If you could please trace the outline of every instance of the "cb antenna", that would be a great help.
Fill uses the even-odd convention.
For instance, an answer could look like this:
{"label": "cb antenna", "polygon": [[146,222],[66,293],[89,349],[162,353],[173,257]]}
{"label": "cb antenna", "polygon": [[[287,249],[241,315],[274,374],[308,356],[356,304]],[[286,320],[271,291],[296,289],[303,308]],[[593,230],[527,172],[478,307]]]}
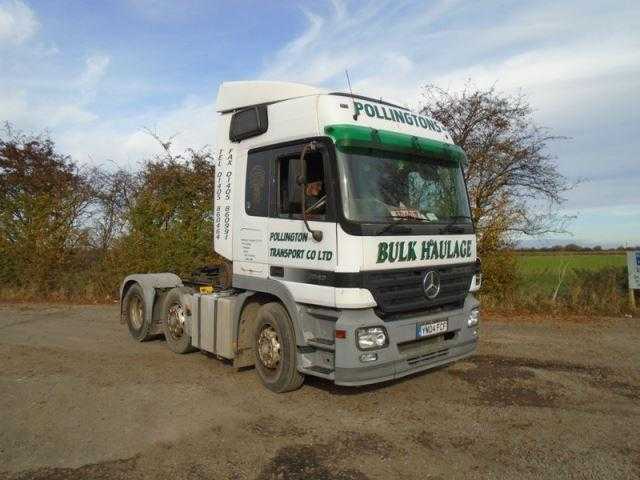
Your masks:
{"label": "cb antenna", "polygon": [[345,73],[349,89],[349,90],[353,104],[354,110],[353,118],[356,122],[357,121],[359,112],[358,111],[355,104],[355,100],[353,94],[349,75],[348,70],[345,70]]}

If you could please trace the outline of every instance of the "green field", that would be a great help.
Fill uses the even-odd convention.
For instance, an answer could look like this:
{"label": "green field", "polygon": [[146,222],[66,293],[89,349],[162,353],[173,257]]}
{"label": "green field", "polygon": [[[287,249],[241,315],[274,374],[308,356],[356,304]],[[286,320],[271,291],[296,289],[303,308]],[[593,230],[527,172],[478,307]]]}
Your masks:
{"label": "green field", "polygon": [[519,274],[525,287],[534,287],[545,292],[552,292],[560,280],[563,271],[565,272],[562,278],[562,287],[571,283],[576,270],[587,270],[596,271],[604,268],[615,267],[624,268],[626,264],[626,257],[624,253],[560,253],[550,252],[548,253],[521,253],[517,254]]}
{"label": "green field", "polygon": [[518,264],[521,271],[524,275],[539,273],[550,270],[555,271],[559,271],[567,266],[568,269],[583,269],[596,270],[608,267],[624,267],[626,264],[626,257],[624,253],[620,254],[595,253],[583,254],[578,253],[574,254],[569,253],[525,254],[518,254]]}

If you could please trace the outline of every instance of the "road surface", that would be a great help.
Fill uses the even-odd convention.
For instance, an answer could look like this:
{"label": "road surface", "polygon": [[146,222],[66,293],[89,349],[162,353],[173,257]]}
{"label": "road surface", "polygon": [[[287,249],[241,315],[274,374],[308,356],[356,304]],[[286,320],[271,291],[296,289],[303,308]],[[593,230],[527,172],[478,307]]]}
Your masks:
{"label": "road surface", "polygon": [[182,479],[319,479],[323,480],[493,478],[640,478],[640,337],[638,319],[605,319],[594,321],[486,320],[482,322],[481,346],[477,355],[457,364],[390,383],[358,389],[337,387],[311,378],[301,390],[280,396],[263,389],[253,370],[237,372],[232,366],[204,354],[174,355],[161,340],[139,344],[130,339],[126,328],[118,322],[118,306],[23,305],[0,305],[0,478],[17,479]]}

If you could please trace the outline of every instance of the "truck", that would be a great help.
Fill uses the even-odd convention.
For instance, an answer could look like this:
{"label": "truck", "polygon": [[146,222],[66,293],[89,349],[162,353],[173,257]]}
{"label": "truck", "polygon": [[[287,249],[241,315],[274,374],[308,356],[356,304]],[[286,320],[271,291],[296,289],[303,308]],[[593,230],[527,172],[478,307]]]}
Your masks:
{"label": "truck", "polygon": [[127,275],[120,287],[121,319],[134,339],[141,342],[163,334],[170,349],[179,354],[200,350],[230,362],[239,369],[253,366],[264,386],[277,393],[299,389],[307,375],[323,378],[338,385],[357,386],[392,380],[462,359],[474,353],[478,342],[480,313],[475,293],[481,286],[481,272],[465,177],[468,159],[440,122],[396,104],[379,99],[288,82],[240,81],[221,83],[217,99],[215,168],[213,248],[222,260],[219,266],[205,267],[182,279],[174,273],[150,273]]}

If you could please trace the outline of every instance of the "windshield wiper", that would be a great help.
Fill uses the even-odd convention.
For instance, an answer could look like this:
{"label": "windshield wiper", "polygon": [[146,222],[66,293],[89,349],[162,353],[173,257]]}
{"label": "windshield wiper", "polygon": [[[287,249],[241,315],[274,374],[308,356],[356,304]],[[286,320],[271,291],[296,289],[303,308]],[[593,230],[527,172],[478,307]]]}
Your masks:
{"label": "windshield wiper", "polygon": [[389,216],[384,218],[393,219],[400,219],[417,220],[422,222],[429,221],[428,219],[410,215],[392,215],[394,216]]}
{"label": "windshield wiper", "polygon": [[[379,231],[374,235],[379,236],[387,232],[393,231],[395,233],[411,233],[411,228],[407,226],[408,221],[401,223],[390,223],[386,225]],[[390,216],[389,219],[417,220],[421,222],[429,221],[428,220],[413,216]]]}
{"label": "windshield wiper", "polygon": [[453,225],[459,220],[464,219],[472,220],[472,217],[468,215],[456,215],[449,217],[450,221],[445,225],[441,228],[440,233],[462,233],[461,228]]}
{"label": "windshield wiper", "polygon": [[374,234],[377,236],[383,235],[383,234],[388,232],[399,233],[411,233],[411,228],[407,226],[402,224],[398,224],[390,223]]}

